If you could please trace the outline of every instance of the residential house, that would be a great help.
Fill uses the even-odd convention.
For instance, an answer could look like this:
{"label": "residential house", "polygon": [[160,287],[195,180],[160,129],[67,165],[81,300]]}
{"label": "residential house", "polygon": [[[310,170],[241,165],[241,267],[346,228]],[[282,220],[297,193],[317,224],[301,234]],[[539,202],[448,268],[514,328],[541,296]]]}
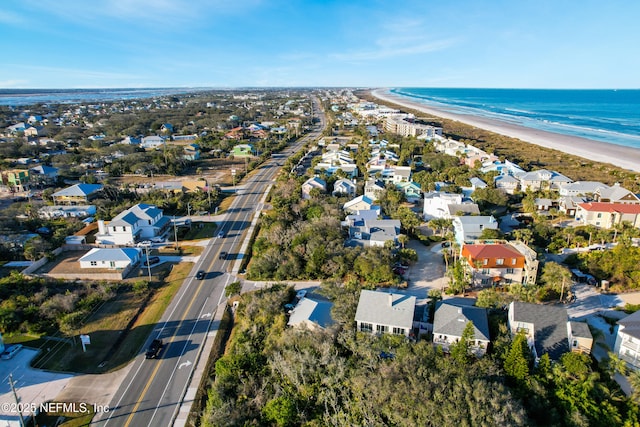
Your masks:
{"label": "residential house", "polygon": [[153,205],[143,204],[138,204],[122,212],[115,217],[107,224],[103,220],[98,221],[98,227],[99,231],[96,235],[96,242],[100,244],[121,245],[129,245],[158,236],[162,235],[169,230],[171,223],[170,218],[164,216],[162,210]]}
{"label": "residential house", "polygon": [[357,211],[368,210],[373,209],[374,205],[374,201],[365,195],[361,195],[347,202],[343,206],[343,210],[347,213],[356,213]]}
{"label": "residential house", "polygon": [[334,189],[332,193],[333,196],[337,196],[341,195],[350,197],[354,197],[356,193],[356,184],[351,180],[345,178],[337,180],[334,184]]}
{"label": "residential house", "polygon": [[287,326],[300,327],[315,330],[324,329],[332,325],[334,322],[331,316],[331,309],[333,305],[331,302],[319,300],[303,297],[296,305],[290,314]]}
{"label": "residential house", "polygon": [[508,194],[515,194],[519,187],[520,181],[511,175],[507,174],[502,174],[504,175],[499,175],[494,178],[494,184],[497,189],[502,191]]}
{"label": "residential house", "polygon": [[617,333],[614,348],[614,352],[634,370],[640,369],[640,311],[637,311],[618,321]]}
{"label": "residential house", "polygon": [[520,242],[515,243],[469,244],[462,245],[461,257],[466,260],[466,268],[471,273],[472,281],[472,286],[489,286],[516,283],[535,285],[538,267],[536,252]]}
{"label": "residential house", "polygon": [[238,144],[233,147],[231,154],[236,157],[246,157],[253,156],[255,152],[254,146],[251,144]]}
{"label": "residential house", "polygon": [[25,192],[29,190],[30,186],[30,171],[23,169],[14,169],[12,170],[7,170],[2,172],[2,180],[5,185],[9,187],[10,191],[15,192]]}
{"label": "residential house", "polygon": [[396,246],[400,232],[401,225],[399,220],[385,219],[364,219],[361,221],[355,221],[349,225],[349,239],[345,244],[348,246],[359,246],[366,247],[370,246],[383,247],[388,242],[392,242]]}
{"label": "residential house", "polygon": [[347,215],[345,219],[341,224],[344,227],[363,226],[365,220],[373,220],[377,219],[380,215],[380,210],[360,210],[353,214]]}
{"label": "residential house", "polygon": [[58,175],[58,168],[53,167],[44,165],[39,165],[29,169],[30,177],[30,181],[35,185],[41,185],[46,186],[53,185],[56,183]]}
{"label": "residential house", "polygon": [[358,168],[350,152],[343,150],[330,150],[322,154],[321,159],[314,167],[314,171],[319,172],[325,172],[329,174],[333,174],[339,170],[343,171],[349,177],[354,178],[358,176]]}
{"label": "residential house", "polygon": [[168,123],[164,123],[161,127],[160,130],[161,132],[170,134],[174,132],[174,128],[172,124]]}
{"label": "residential house", "polygon": [[577,181],[575,182],[565,183],[560,186],[559,191],[560,196],[584,196],[591,195],[595,194],[597,190],[601,189],[605,189],[609,188],[609,186],[600,182],[590,181]]}
{"label": "residential house", "polygon": [[126,137],[119,141],[118,144],[131,145],[139,145],[142,143],[142,139],[140,138],[130,136],[126,136]]}
{"label": "residential house", "polygon": [[321,192],[326,192],[326,182],[318,177],[312,177],[303,183],[301,188],[302,194],[302,199],[311,199],[311,190],[317,189]]}
{"label": "residential house", "polygon": [[407,201],[414,203],[420,201],[422,197],[422,193],[421,188],[417,183],[411,182],[400,182],[395,184],[395,188],[403,193]]}
{"label": "residential house", "polygon": [[585,322],[569,321],[569,339],[571,351],[579,353],[590,354],[593,346],[593,337],[587,323]]}
{"label": "residential house", "polygon": [[536,191],[546,189],[559,190],[561,186],[573,182],[571,179],[557,172],[544,169],[522,173],[516,176],[520,182],[520,187],[524,190],[530,189]]}
{"label": "residential house", "polygon": [[570,326],[566,308],[549,305],[524,303],[515,301],[509,304],[507,323],[511,334],[524,333],[534,357],[537,362],[544,353],[548,354],[551,360],[558,360],[565,353],[570,352],[569,337]]}
{"label": "residential house", "polygon": [[356,326],[357,331],[362,332],[376,334],[389,333],[397,335],[403,335],[409,337],[412,330],[416,299],[414,296],[367,290],[362,290],[360,296],[355,316]]}
{"label": "residential house", "polygon": [[592,225],[606,229],[613,228],[614,226],[623,222],[627,222],[636,228],[640,228],[640,204],[609,203],[607,202],[588,202],[578,204],[576,210],[575,219],[584,225]]}
{"label": "residential house", "polygon": [[458,244],[462,246],[466,242],[470,242],[479,239],[483,231],[487,229],[498,230],[498,224],[496,220],[493,216],[457,216],[452,218],[452,222],[454,229],[455,238]]}
{"label": "residential house", "polygon": [[53,206],[44,206],[39,209],[38,212],[39,217],[47,219],[62,218],[83,218],[97,214],[96,213],[96,205],[72,205],[68,206],[64,205],[55,205]]}
{"label": "residential house", "polygon": [[184,151],[183,158],[193,161],[200,159],[201,152],[198,144],[193,143],[185,146],[184,147]]}
{"label": "residential house", "polygon": [[594,194],[594,200],[597,202],[605,202],[627,204],[640,204],[640,198],[632,192],[620,186],[619,183],[617,183],[610,187],[597,189]]}
{"label": "residential house", "polygon": [[90,201],[98,197],[104,186],[100,184],[76,184],[74,185],[53,193],[52,197],[55,205],[88,205]]}
{"label": "residential house", "polygon": [[456,303],[459,298],[451,298],[452,301],[446,300],[437,303],[434,316],[433,331],[433,340],[434,344],[441,347],[445,352],[449,352],[450,347],[461,339],[466,326],[470,321],[473,326],[473,340],[470,344],[470,351],[479,358],[485,354],[490,343],[490,336],[486,309],[472,306],[473,305]]}
{"label": "residential house", "polygon": [[464,199],[462,194],[442,192],[428,192],[424,194],[423,216],[425,221],[437,218],[450,219],[460,214],[467,215],[479,215],[479,209],[477,204],[467,201],[463,201]]}
{"label": "residential house", "polygon": [[370,199],[375,201],[379,199],[385,190],[386,192],[385,186],[383,182],[375,179],[376,178],[369,178],[365,183],[364,191],[364,195]]}
{"label": "residential house", "polygon": [[548,198],[535,198],[534,203],[535,207],[538,212],[548,212],[552,207],[556,207],[557,206],[557,202]]}
{"label": "residential house", "polygon": [[558,199],[558,211],[568,216],[573,217],[575,216],[578,205],[582,203],[586,202],[586,198],[581,196],[563,196]]}
{"label": "residential house", "polygon": [[85,269],[100,269],[121,270],[126,269],[139,263],[142,257],[142,250],[138,248],[93,248],[86,254],[79,259],[80,268]]}
{"label": "residential house", "polygon": [[385,184],[389,183],[396,184],[403,182],[411,182],[411,167],[407,166],[394,166],[389,168],[386,168],[380,172],[380,178]]}
{"label": "residential house", "polygon": [[166,144],[166,138],[161,136],[155,135],[150,136],[146,136],[142,138],[141,147],[147,149],[158,149]]}

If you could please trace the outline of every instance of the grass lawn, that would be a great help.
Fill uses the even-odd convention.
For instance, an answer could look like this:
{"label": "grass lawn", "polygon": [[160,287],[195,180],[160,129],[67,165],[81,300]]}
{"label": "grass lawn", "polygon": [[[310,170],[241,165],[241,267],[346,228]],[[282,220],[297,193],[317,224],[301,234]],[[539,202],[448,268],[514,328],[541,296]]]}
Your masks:
{"label": "grass lawn", "polygon": [[[94,411],[92,405],[86,405],[86,412],[84,407],[76,405],[75,409],[77,412],[66,413],[64,412],[59,412],[41,413],[36,418],[36,422],[38,426],[49,426],[72,427],[76,427],[89,426],[94,415]],[[26,425],[30,425],[30,423],[26,423]]]}
{"label": "grass lawn", "polygon": [[139,310],[147,298],[146,294],[137,294],[132,291],[121,292],[116,297],[99,307],[87,321],[85,325],[78,330],[78,334],[86,334],[90,336],[91,344],[86,346],[87,351],[83,353],[81,344],[77,338],[68,342],[56,341],[43,337],[29,342],[23,341],[26,346],[43,348],[42,352],[33,362],[34,367],[56,371],[86,373],[102,373],[120,368],[137,355],[148,336],[155,326],[192,268],[191,262],[173,265],[171,272],[160,286],[155,289],[147,303],[141,311]]}

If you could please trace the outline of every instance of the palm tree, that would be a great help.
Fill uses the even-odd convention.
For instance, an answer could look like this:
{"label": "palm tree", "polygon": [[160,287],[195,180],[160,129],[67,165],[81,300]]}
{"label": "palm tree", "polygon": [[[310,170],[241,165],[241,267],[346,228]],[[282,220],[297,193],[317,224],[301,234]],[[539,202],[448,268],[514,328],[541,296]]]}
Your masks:
{"label": "palm tree", "polygon": [[400,234],[399,236],[398,234],[398,241],[401,245],[403,250],[405,248],[405,244],[409,242],[409,240],[410,240],[408,236],[404,234]]}

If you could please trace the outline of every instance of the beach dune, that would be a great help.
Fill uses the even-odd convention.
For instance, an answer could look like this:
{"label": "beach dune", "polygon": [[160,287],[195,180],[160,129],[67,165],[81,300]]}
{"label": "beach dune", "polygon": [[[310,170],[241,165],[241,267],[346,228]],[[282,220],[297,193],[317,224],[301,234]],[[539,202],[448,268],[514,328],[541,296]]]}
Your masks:
{"label": "beach dune", "polygon": [[519,139],[523,141],[581,157],[588,160],[612,164],[619,167],[636,172],[640,172],[640,149],[596,141],[588,139],[539,130],[491,119],[464,114],[458,114],[445,111],[393,94],[387,89],[376,89],[371,92],[373,96],[382,101],[399,105],[441,118],[457,121],[502,135]]}

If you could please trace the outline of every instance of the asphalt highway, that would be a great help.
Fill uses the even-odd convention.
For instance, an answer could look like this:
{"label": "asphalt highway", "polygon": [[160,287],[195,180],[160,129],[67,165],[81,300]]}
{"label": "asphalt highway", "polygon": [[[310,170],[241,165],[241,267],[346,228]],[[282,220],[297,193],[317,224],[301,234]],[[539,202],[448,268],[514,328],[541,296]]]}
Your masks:
{"label": "asphalt highway", "polygon": [[[319,138],[325,125],[324,117],[320,115],[321,123],[317,130],[312,131],[281,152],[273,155],[271,159],[250,175],[242,184],[221,224],[225,236],[217,239],[217,230],[173,300],[147,340],[144,347],[134,361],[131,370],[120,386],[109,406],[110,411],[94,424],[102,426],[172,426],[190,381],[197,359],[209,357],[200,353],[205,339],[210,332],[218,329],[213,322],[216,308],[224,301],[224,288],[235,280],[230,271],[233,264],[240,256],[239,251],[244,239],[249,237],[246,232],[256,214],[262,208],[261,201],[287,158],[302,148],[307,141]],[[164,346],[157,359],[145,359],[145,350],[154,338],[162,338]],[[195,276],[198,270],[206,271],[205,279],[199,281]],[[224,250],[228,255],[223,259],[219,256]],[[319,106],[318,100],[313,99],[316,110]]]}

